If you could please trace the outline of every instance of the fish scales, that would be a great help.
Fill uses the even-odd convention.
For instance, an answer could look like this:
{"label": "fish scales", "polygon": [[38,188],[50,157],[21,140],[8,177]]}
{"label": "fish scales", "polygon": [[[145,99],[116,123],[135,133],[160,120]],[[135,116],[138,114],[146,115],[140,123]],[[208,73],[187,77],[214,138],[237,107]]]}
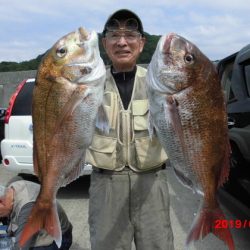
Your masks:
{"label": "fish scales", "polygon": [[227,179],[229,172],[229,157],[230,151],[227,124],[227,118],[223,93],[215,67],[209,59],[192,43],[178,35],[172,33],[161,38],[154,54],[148,68],[147,79],[147,85],[149,100],[149,130],[151,135],[155,131],[162,145],[169,157],[170,162],[173,167],[177,177],[183,184],[191,188],[195,191],[204,194],[203,202],[200,210],[192,225],[186,241],[187,246],[193,241],[197,240],[206,236],[210,231],[227,244],[230,250],[234,250],[234,245],[232,237],[228,229],[224,229],[220,231],[214,229],[214,223],[216,219],[223,219],[225,218],[216,198],[216,191],[221,184]]}
{"label": "fish scales", "polygon": [[100,56],[98,44],[98,38],[96,32],[88,32],[81,27],[76,32],[72,32],[58,40],[52,48],[45,55],[38,69],[33,95],[32,111],[33,129],[33,153],[34,171],[38,176],[41,183],[41,189],[19,241],[20,246],[23,247],[29,238],[37,232],[43,229],[54,238],[58,246],[61,246],[61,230],[56,207],[56,195],[59,188],[68,184],[80,176],[84,167],[86,149],[90,146],[94,132],[95,126],[106,131],[108,130],[108,121],[101,105],[103,96],[106,71],[104,64]]}

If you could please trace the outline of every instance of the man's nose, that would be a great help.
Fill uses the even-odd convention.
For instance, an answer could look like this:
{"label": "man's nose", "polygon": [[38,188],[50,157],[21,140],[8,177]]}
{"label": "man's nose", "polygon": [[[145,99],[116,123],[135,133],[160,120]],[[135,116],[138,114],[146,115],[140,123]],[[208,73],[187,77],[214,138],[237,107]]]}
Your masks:
{"label": "man's nose", "polygon": [[127,44],[127,40],[126,40],[124,35],[121,35],[118,40],[117,43],[121,45],[126,44]]}

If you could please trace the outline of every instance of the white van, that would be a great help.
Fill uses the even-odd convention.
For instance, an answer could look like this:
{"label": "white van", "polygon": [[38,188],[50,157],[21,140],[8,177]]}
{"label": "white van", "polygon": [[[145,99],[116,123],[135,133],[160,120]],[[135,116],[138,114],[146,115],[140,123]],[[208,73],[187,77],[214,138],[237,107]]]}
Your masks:
{"label": "white van", "polygon": [[[33,129],[31,113],[32,98],[32,94],[35,82],[35,79],[28,79],[21,82],[18,86],[15,92],[10,99],[9,106],[6,112],[4,122],[4,138],[1,143],[2,164],[7,170],[14,171],[18,173],[26,173],[33,174]],[[86,164],[82,175],[88,175],[91,173],[92,169],[91,165]]]}

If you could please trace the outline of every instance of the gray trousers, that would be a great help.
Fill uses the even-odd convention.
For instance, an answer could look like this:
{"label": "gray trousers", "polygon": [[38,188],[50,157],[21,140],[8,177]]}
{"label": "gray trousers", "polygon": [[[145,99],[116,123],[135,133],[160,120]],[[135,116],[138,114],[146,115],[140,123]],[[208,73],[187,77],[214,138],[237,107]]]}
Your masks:
{"label": "gray trousers", "polygon": [[91,178],[89,209],[89,220],[90,232],[91,250],[131,250],[132,243],[133,239],[137,250],[174,250],[173,235],[170,222],[169,209],[169,203],[170,199],[167,182],[166,170],[159,170],[143,173],[136,173],[131,170],[125,170],[116,173],[112,172],[99,172],[93,171]]}

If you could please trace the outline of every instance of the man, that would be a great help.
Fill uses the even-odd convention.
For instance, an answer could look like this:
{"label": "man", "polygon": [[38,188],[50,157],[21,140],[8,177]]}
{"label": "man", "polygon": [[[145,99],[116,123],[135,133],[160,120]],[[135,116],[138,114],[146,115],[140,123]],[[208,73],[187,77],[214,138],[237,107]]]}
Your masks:
{"label": "man", "polygon": [[[20,237],[23,228],[27,220],[40,189],[40,185],[31,181],[19,180],[20,181],[15,181],[9,184],[7,188],[0,186],[0,218],[8,217],[8,227],[7,231],[8,235],[14,239],[14,245],[11,249],[15,250],[20,249],[18,245],[18,241]],[[44,231],[40,232],[31,238],[22,250],[26,250],[30,249],[37,250],[54,250],[58,249],[65,250],[69,249],[72,243],[72,226],[67,217],[62,207],[57,202],[57,206],[62,232],[62,245],[59,249],[51,237]]]}
{"label": "man", "polygon": [[169,194],[165,167],[166,155],[156,137],[150,138],[148,132],[148,102],[145,81],[146,69],[136,65],[136,61],[143,49],[145,42],[142,23],[138,16],[129,10],[122,9],[111,15],[104,26],[102,42],[108,56],[113,63],[107,73],[106,84],[104,96],[104,104],[109,120],[110,131],[107,136],[97,129],[91,146],[87,154],[87,161],[93,165],[93,171],[91,178],[89,209],[89,217],[91,250],[130,250],[133,239],[137,250],[174,250],[173,237],[169,215]]}

